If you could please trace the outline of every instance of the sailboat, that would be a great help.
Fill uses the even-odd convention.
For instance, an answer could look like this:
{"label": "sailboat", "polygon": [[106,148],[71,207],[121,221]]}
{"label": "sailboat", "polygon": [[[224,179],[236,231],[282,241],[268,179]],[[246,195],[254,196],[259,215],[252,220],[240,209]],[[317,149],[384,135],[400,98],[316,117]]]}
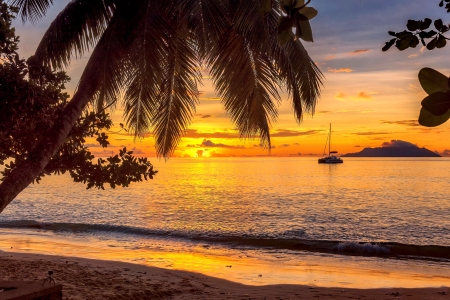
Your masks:
{"label": "sailboat", "polygon": [[325,150],[328,143],[328,156],[321,158],[318,159],[318,163],[333,164],[339,163],[343,163],[343,161],[341,158],[334,155],[335,153],[336,155],[337,151],[330,151],[331,147],[331,122],[330,124],[329,133],[328,135],[327,142],[326,142],[323,155],[325,155]]}

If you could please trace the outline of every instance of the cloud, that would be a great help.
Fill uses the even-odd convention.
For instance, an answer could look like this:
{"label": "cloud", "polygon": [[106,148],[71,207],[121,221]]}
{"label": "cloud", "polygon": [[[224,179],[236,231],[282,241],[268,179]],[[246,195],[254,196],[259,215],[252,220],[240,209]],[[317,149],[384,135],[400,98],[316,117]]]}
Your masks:
{"label": "cloud", "polygon": [[385,142],[380,145],[384,148],[393,148],[408,147],[412,147],[417,148],[417,145],[413,144],[412,143],[400,140],[392,140],[389,142]]}
{"label": "cloud", "polygon": [[219,132],[203,133],[196,130],[191,129],[187,129],[185,134],[184,137],[191,138],[224,138],[228,139],[235,138],[239,138],[239,136],[237,133],[223,132]]}
{"label": "cloud", "polygon": [[413,119],[414,120],[408,120],[390,121],[381,121],[382,124],[391,124],[407,126],[412,127],[421,127],[417,120]]}
{"label": "cloud", "polygon": [[353,70],[349,68],[338,68],[340,69],[327,68],[328,72],[337,73],[350,73],[354,71],[355,70]]}
{"label": "cloud", "polygon": [[88,147],[102,147],[100,146],[102,145],[93,143],[89,143],[87,144],[83,144],[83,146]]}
{"label": "cloud", "polygon": [[336,55],[329,55],[325,57],[325,60],[332,60],[336,58]]}
{"label": "cloud", "polygon": [[283,129],[279,129],[276,133],[272,133],[271,136],[272,137],[289,137],[302,136],[313,135],[321,132],[321,130],[317,130],[299,131]]}
{"label": "cloud", "polygon": [[376,135],[391,134],[390,132],[358,132],[354,133],[355,135],[368,136],[372,135]]}
{"label": "cloud", "polygon": [[200,157],[198,158],[203,157],[203,152],[205,151],[201,150],[197,150],[196,153],[197,153],[197,157]]}
{"label": "cloud", "polygon": [[417,54],[414,54],[408,55],[408,58],[414,58],[420,55],[416,53]]}
{"label": "cloud", "polygon": [[318,115],[320,114],[324,114],[333,113],[331,111],[320,111],[315,113]]}
{"label": "cloud", "polygon": [[220,143],[215,143],[210,140],[208,140],[204,139],[201,145],[201,146],[205,147],[216,148],[226,148],[241,149],[245,149],[245,147],[243,146],[236,146],[228,145]]}
{"label": "cloud", "polygon": [[440,153],[436,151],[437,153],[438,154],[442,156],[449,157],[450,157],[450,150],[446,149],[444,151]]}
{"label": "cloud", "polygon": [[357,98],[364,99],[371,99],[372,97],[369,93],[365,92],[360,92],[359,94],[358,92]]}
{"label": "cloud", "polygon": [[146,153],[142,150],[137,148],[133,148],[132,147],[131,152],[132,150],[134,155],[138,154],[142,154]]}
{"label": "cloud", "polygon": [[279,146],[279,148],[288,147],[291,145],[289,144],[283,144]]}
{"label": "cloud", "polygon": [[208,118],[212,117],[212,115],[204,115],[200,118]]}
{"label": "cloud", "polygon": [[214,151],[210,151],[210,157],[228,157],[231,155],[223,154],[222,154],[218,152]]}
{"label": "cloud", "polygon": [[347,95],[342,92],[338,92],[335,96],[335,99],[340,100],[342,101],[346,96]]}
{"label": "cloud", "polygon": [[369,49],[359,49],[361,50],[356,50],[349,53],[349,55],[358,55],[372,51]]}
{"label": "cloud", "polygon": [[212,101],[219,101],[223,99],[216,97],[215,97],[200,97],[199,100]]}
{"label": "cloud", "polygon": [[339,91],[335,96],[334,98],[341,101],[344,101],[345,98],[349,98],[350,100],[359,101],[364,100],[368,100],[372,99],[372,95],[378,94],[374,92],[368,92],[362,91],[355,95],[348,95],[343,92]]}
{"label": "cloud", "polygon": [[360,148],[362,146],[358,145],[353,146],[356,148]]}

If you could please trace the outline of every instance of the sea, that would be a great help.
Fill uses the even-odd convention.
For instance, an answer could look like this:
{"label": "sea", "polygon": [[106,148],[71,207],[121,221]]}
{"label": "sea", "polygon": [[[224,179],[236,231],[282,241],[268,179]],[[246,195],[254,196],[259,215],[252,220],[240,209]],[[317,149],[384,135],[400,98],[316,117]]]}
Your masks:
{"label": "sea", "polygon": [[236,158],[172,158],[167,161],[151,159],[158,173],[152,180],[132,184],[127,188],[86,189],[83,184],[74,183],[68,175],[45,177],[40,184],[29,185],[0,215],[0,251],[13,251],[125,261],[172,269],[181,269],[223,278],[247,284],[306,284],[324,286],[363,287],[413,287],[450,285],[450,158],[344,158],[344,163],[335,165],[317,164],[317,158],[305,157],[240,157]]}

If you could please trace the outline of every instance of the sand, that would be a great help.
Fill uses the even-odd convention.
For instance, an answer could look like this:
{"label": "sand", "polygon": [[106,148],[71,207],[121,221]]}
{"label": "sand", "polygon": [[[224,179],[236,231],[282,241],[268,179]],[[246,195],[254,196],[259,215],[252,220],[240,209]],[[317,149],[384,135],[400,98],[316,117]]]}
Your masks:
{"label": "sand", "polygon": [[63,299],[411,299],[450,299],[450,287],[408,289],[400,288],[378,289],[360,289],[328,288],[299,285],[278,285],[256,286],[245,285],[192,272],[169,270],[160,268],[121,262],[70,257],[6,252],[0,252],[0,280],[41,281],[47,277],[48,271],[54,271],[53,277],[57,283],[63,285]]}

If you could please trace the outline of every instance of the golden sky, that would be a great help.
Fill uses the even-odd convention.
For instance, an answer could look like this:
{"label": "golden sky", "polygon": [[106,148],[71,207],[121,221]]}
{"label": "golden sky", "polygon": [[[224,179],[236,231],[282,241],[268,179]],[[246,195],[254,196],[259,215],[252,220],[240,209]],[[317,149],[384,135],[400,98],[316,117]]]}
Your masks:
{"label": "golden sky", "polygon": [[[275,156],[300,156],[322,155],[326,141],[329,124],[333,125],[332,148],[340,153],[358,152],[365,147],[377,147],[392,140],[402,140],[442,153],[450,148],[450,122],[434,128],[421,127],[417,122],[421,101],[426,95],[420,86],[417,77],[418,71],[424,67],[431,67],[450,76],[450,64],[448,58],[449,47],[432,51],[419,47],[401,52],[394,48],[384,53],[380,49],[390,38],[386,31],[403,31],[408,19],[442,18],[446,24],[450,19],[444,9],[438,7],[438,1],[422,0],[338,0],[313,0],[311,4],[320,14],[311,22],[315,43],[304,43],[310,55],[325,76],[324,86],[314,116],[305,115],[302,124],[296,124],[290,102],[284,93],[277,123],[273,124],[271,133],[273,147],[270,154]],[[208,71],[204,70],[204,82],[200,88],[201,96],[194,120],[175,152],[175,156],[206,157],[215,156],[262,156],[270,153],[259,147],[259,140],[242,140],[227,116],[208,76]],[[53,7],[46,18],[36,25],[14,22],[21,39],[21,56],[31,55],[52,19],[69,1],[59,0]],[[155,156],[154,142],[151,134],[143,140],[135,141],[128,133],[109,133],[111,145],[106,151],[106,155],[124,146],[141,156]],[[73,61],[67,72],[73,78],[67,90],[72,93],[87,60],[87,56]],[[122,111],[119,107],[112,117],[117,126],[122,121]],[[93,152],[102,153],[101,147],[92,147]]]}

